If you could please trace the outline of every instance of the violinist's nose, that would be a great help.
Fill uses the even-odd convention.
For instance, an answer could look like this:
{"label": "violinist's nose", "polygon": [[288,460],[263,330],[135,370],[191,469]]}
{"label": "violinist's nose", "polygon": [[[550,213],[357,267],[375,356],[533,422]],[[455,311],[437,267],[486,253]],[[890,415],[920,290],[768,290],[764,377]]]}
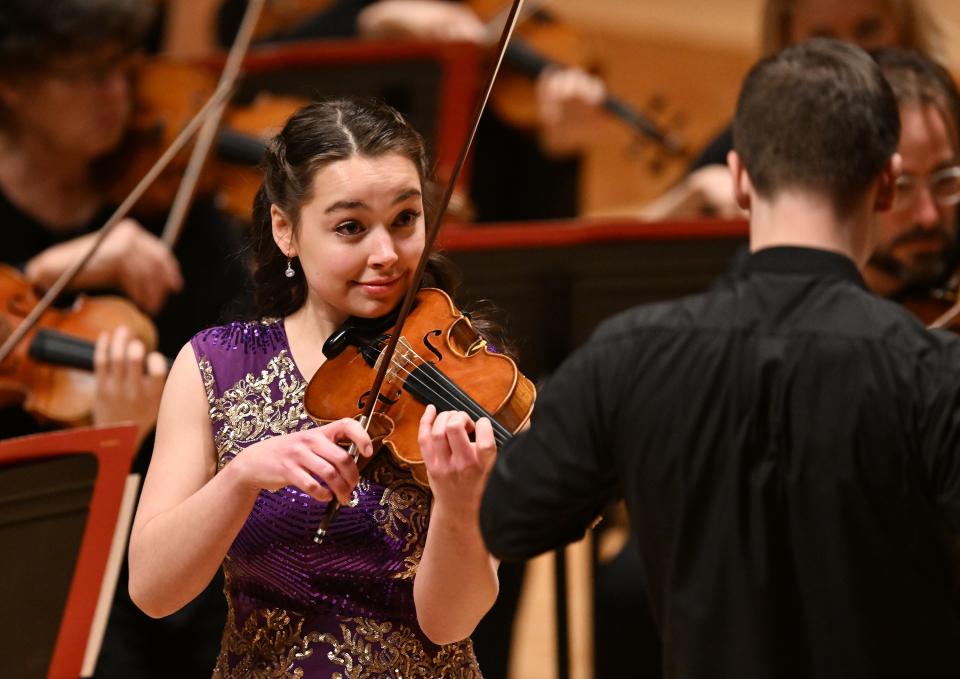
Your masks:
{"label": "violinist's nose", "polygon": [[387,269],[396,263],[399,258],[393,237],[386,227],[372,229],[369,238],[371,248],[368,262],[371,267],[377,269]]}

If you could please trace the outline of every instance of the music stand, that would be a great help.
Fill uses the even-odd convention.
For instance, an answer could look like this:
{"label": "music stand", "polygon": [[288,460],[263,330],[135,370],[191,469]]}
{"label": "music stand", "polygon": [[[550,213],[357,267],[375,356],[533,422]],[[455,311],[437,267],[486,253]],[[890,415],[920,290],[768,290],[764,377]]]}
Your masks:
{"label": "music stand", "polygon": [[[80,676],[112,546],[136,443],[135,425],[113,427],[81,428],[0,441],[0,597],[5,613],[0,622],[0,650],[4,677],[46,677],[50,679],[75,679]],[[107,583],[111,598],[116,575]]]}

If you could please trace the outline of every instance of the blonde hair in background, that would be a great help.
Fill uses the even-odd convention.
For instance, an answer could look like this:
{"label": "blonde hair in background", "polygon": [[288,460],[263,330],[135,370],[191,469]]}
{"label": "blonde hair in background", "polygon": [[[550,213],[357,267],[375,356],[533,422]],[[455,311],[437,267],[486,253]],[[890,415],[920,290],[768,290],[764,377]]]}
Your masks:
{"label": "blonde hair in background", "polygon": [[[916,50],[938,61],[943,61],[945,57],[943,42],[944,38],[941,29],[922,0],[879,0],[884,4],[898,26],[901,39],[898,47]],[[788,45],[794,9],[798,3],[805,0],[765,0],[761,31],[761,48],[764,56],[777,52]]]}

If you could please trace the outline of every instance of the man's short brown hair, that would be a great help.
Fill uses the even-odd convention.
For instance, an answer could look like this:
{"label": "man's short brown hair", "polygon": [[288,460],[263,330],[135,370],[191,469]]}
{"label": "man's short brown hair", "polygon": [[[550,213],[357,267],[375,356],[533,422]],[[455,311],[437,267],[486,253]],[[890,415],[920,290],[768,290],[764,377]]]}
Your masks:
{"label": "man's short brown hair", "polygon": [[860,48],[834,40],[816,39],[786,49],[761,61],[751,69],[741,90],[734,122],[734,145],[757,193],[768,200],[784,189],[796,189],[823,194],[830,199],[838,215],[845,216],[879,175],[884,166],[897,149],[900,127],[897,103],[877,64]]}

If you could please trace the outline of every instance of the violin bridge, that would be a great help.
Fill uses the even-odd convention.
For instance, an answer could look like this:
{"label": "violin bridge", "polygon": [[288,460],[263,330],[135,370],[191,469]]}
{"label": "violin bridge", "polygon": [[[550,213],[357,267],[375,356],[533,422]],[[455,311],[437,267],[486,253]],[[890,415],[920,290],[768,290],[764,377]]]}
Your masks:
{"label": "violin bridge", "polygon": [[[417,355],[407,340],[402,335],[398,341],[390,366],[385,375],[385,381],[393,383],[403,382],[407,376],[417,364],[414,359]],[[383,358],[383,353],[381,350],[375,365],[375,369],[379,369]]]}

